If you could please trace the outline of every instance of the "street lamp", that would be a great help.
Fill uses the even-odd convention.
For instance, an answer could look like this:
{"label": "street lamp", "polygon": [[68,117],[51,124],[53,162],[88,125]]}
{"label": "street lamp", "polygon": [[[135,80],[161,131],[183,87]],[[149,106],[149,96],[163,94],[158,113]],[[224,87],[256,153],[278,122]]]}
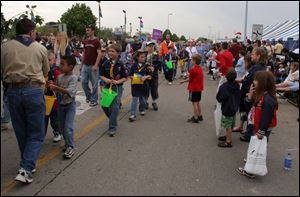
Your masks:
{"label": "street lamp", "polygon": [[126,18],[126,12],[127,11],[123,10],[124,16],[124,29],[126,34],[126,23],[127,25]]}
{"label": "street lamp", "polygon": [[26,5],[26,9],[27,7],[30,11],[31,19],[34,23],[35,21],[35,17],[34,16],[33,9],[37,7],[36,5],[32,5],[31,7],[28,5]]}
{"label": "street lamp", "polygon": [[141,35],[141,21],[142,17],[139,16],[138,18],[140,19],[140,37]]}
{"label": "street lamp", "polygon": [[170,13],[168,13],[168,28],[167,28],[170,32],[169,25],[169,16],[174,14]]}
{"label": "street lamp", "polygon": [[132,30],[132,23],[131,22],[129,23],[130,27],[130,36],[131,38]]}

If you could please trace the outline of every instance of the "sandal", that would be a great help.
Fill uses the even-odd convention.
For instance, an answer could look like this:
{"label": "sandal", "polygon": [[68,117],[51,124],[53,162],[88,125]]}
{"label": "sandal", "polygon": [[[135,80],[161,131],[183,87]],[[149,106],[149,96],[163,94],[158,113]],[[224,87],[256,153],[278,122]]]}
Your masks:
{"label": "sandal", "polygon": [[241,132],[239,133],[243,132],[243,129],[242,128],[236,128],[231,131],[233,132]]}
{"label": "sandal", "polygon": [[232,147],[232,143],[230,142],[231,143],[225,142],[220,142],[218,145],[219,147],[224,148],[231,148]]}

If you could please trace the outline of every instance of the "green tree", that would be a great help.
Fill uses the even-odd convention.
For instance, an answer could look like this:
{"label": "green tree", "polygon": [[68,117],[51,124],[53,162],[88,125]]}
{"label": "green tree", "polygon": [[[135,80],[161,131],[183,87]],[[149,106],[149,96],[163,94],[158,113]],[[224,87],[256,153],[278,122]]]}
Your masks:
{"label": "green tree", "polygon": [[171,37],[172,39],[172,34],[170,30],[168,29],[166,29],[163,33],[163,40],[167,39],[166,38],[166,36],[168,33]]}
{"label": "green tree", "polygon": [[[108,39],[113,38],[114,38],[113,28],[112,30],[112,28],[108,28],[104,27],[105,28],[101,28],[100,34],[100,38],[103,39],[104,42],[107,42]],[[99,35],[98,32],[99,34],[99,29],[97,29],[95,34],[98,35]]]}
{"label": "green tree", "polygon": [[75,3],[77,4],[73,5],[71,9],[67,9],[69,10],[63,14],[60,19],[61,22],[66,24],[67,26],[68,34],[72,36],[74,35],[83,37],[85,34],[85,28],[87,25],[91,25],[96,26],[96,23],[97,19],[93,14],[90,8],[84,4]]}
{"label": "green tree", "polygon": [[183,35],[182,35],[179,40],[182,41],[187,41],[186,37]]}
{"label": "green tree", "polygon": [[40,26],[38,27],[37,28],[37,32],[41,33],[41,35],[47,35],[48,31],[48,30],[47,26]]}
{"label": "green tree", "polygon": [[35,17],[35,23],[40,25],[41,26],[43,24],[44,20],[41,16],[37,15]]}
{"label": "green tree", "polygon": [[174,33],[173,35],[172,33],[171,40],[174,42],[178,42],[179,40],[178,36]]}

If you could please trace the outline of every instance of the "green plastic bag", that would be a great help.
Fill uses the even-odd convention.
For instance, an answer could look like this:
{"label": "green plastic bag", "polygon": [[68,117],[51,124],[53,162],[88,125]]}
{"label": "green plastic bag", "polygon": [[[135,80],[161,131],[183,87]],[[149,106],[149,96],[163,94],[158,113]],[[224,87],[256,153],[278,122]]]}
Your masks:
{"label": "green plastic bag", "polygon": [[116,93],[118,92],[113,91],[111,87],[109,88],[104,88],[102,94],[101,101],[101,105],[102,107],[106,107],[109,108],[118,94]]}
{"label": "green plastic bag", "polygon": [[169,69],[173,69],[173,62],[171,61],[167,61],[166,63],[166,67]]}

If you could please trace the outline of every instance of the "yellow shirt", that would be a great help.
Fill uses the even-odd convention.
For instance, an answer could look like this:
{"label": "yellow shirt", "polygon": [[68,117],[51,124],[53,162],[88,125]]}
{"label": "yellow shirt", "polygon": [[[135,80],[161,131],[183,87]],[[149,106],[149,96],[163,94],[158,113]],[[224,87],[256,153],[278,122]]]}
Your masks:
{"label": "yellow shirt", "polygon": [[46,48],[37,42],[34,42],[28,46],[26,46],[18,41],[14,40],[11,40],[1,45],[1,78],[7,83],[14,83],[25,82],[29,80],[43,84],[45,84],[45,80],[44,76],[48,74],[49,70],[49,66],[47,50]]}
{"label": "yellow shirt", "polygon": [[275,54],[281,54],[283,48],[284,48],[282,44],[278,43],[275,45],[274,51],[275,49]]}

